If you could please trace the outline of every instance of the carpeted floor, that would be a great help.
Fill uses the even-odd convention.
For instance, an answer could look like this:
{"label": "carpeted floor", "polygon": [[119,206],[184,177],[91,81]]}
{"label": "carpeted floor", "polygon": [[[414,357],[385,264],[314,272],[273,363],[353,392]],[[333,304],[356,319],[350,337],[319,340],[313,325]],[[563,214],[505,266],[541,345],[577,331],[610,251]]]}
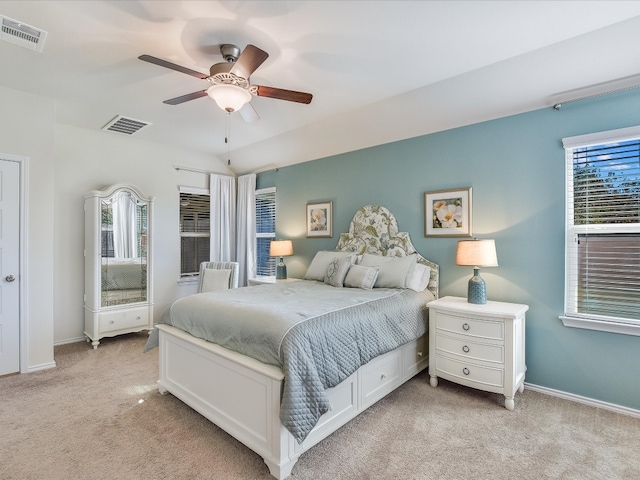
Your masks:
{"label": "carpeted floor", "polygon": [[[157,350],[142,354],[147,334],[134,334],[103,340],[97,351],[85,342],[55,348],[56,369],[0,378],[0,479],[7,480],[107,479],[111,480],[200,479],[272,479],[261,458],[172,396],[159,394],[156,387],[158,363]],[[292,472],[292,480],[375,479],[636,479],[640,477],[640,419],[626,416],[529,391],[516,395],[516,409],[511,413],[501,407],[502,397],[441,381],[437,388],[431,388],[425,371],[300,457]]]}

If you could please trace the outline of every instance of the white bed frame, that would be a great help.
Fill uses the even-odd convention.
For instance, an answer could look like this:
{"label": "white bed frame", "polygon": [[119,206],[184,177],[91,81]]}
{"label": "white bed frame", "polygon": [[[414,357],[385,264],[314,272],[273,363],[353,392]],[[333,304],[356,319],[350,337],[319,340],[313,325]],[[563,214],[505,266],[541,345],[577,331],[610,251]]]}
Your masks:
{"label": "white bed frame", "polygon": [[376,358],[362,367],[340,384],[328,390],[330,410],[324,414],[302,444],[298,443],[281,422],[279,416],[284,377],[281,370],[209,342],[193,337],[187,333],[168,325],[157,325],[160,332],[160,373],[159,388],[161,393],[171,393],[262,457],[275,478],[282,480],[289,476],[294,465],[300,455],[353,418],[428,366],[426,335],[393,351]]}
{"label": "white bed frame", "polygon": [[[194,337],[183,331],[167,325],[157,325],[159,333],[160,378],[158,382],[160,393],[171,393],[261,456],[275,478],[282,480],[288,476],[300,455],[428,366],[428,344],[427,335],[376,358],[361,367],[343,382],[327,391],[331,409],[324,414],[302,444],[298,443],[281,422],[279,417],[284,378],[282,370],[212,343]],[[390,212],[381,206],[371,205],[359,209],[352,221],[349,233],[342,234],[336,250],[389,255],[417,253],[406,232],[398,232],[396,220]],[[418,255],[419,261],[431,267],[431,282],[428,288],[438,297],[438,266]]]}

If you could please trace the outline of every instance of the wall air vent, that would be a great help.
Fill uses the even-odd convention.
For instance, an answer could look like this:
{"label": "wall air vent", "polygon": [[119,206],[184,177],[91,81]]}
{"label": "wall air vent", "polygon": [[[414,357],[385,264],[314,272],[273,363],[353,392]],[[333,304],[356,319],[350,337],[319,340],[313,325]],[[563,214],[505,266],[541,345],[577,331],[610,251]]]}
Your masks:
{"label": "wall air vent", "polygon": [[151,125],[151,123],[126,117],[118,115],[103,127],[101,128],[104,130],[120,133],[128,135],[132,135],[136,133],[146,126]]}
{"label": "wall air vent", "polygon": [[5,16],[0,15],[1,24],[0,39],[41,53],[44,46],[44,42],[47,36],[47,32]]}

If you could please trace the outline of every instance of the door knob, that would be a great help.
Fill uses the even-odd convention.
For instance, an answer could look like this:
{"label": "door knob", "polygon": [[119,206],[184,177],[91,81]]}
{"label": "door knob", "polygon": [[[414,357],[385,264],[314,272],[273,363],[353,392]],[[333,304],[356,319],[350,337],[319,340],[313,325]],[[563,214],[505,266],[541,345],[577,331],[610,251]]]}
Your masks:
{"label": "door knob", "polygon": [[9,275],[5,277],[5,280],[8,282],[12,282],[16,279],[15,278],[13,275]]}

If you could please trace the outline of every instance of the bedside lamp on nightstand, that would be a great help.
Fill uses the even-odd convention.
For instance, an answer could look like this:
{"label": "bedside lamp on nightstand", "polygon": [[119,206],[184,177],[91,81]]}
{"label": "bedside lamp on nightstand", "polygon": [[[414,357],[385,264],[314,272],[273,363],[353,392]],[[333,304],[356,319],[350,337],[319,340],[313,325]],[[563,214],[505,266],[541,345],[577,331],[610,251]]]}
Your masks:
{"label": "bedside lamp on nightstand", "polygon": [[274,240],[270,242],[270,256],[275,257],[280,257],[279,262],[276,267],[276,279],[287,279],[287,274],[286,265],[284,264],[283,257],[293,255],[293,249],[291,240]]}
{"label": "bedside lamp on nightstand", "polygon": [[479,267],[498,266],[495,244],[495,240],[482,240],[475,239],[471,240],[462,240],[458,242],[456,258],[456,265],[474,267],[474,274],[469,281],[467,299],[468,303],[477,304],[486,304],[487,300],[486,295],[486,283],[480,276],[479,271]]}

